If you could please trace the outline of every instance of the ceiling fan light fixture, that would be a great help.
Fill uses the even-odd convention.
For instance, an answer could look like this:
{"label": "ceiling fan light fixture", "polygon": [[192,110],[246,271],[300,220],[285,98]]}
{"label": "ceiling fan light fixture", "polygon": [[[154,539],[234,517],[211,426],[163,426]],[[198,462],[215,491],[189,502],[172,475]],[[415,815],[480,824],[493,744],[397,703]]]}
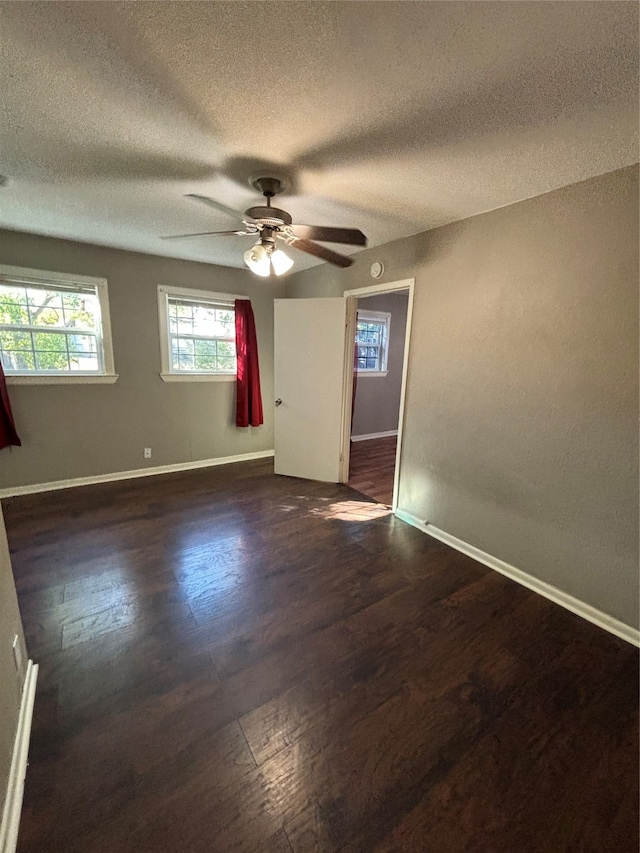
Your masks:
{"label": "ceiling fan light fixture", "polygon": [[270,254],[266,246],[259,242],[244,253],[244,258],[245,262],[251,271],[257,275],[267,278],[270,274]]}
{"label": "ceiling fan light fixture", "polygon": [[285,273],[292,267],[294,262],[286,253],[279,249],[275,249],[270,256],[272,265],[276,276],[279,276]]}
{"label": "ceiling fan light fixture", "polygon": [[273,269],[276,276],[280,276],[289,270],[293,265],[293,260],[281,250],[276,248],[270,243],[259,242],[243,254],[245,262],[251,271],[257,275],[264,277],[268,277]]}

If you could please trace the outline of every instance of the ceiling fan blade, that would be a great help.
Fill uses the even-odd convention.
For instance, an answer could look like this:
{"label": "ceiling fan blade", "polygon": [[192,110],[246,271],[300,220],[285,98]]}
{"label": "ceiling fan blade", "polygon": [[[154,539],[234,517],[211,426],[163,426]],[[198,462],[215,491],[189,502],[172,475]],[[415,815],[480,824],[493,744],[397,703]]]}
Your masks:
{"label": "ceiling fan blade", "polygon": [[353,262],[352,258],[341,255],[311,241],[303,238],[288,238],[283,237],[289,245],[306,253],[317,257],[339,267],[345,268],[351,266]]}
{"label": "ceiling fan blade", "polygon": [[256,236],[257,231],[246,231],[236,230],[234,231],[227,231],[205,232],[187,234],[163,236],[159,239],[165,240],[169,240],[209,236],[230,236],[234,235],[243,236]]}
{"label": "ceiling fan blade", "polygon": [[301,238],[324,242],[340,243],[358,246],[367,246],[367,239],[363,232],[357,229],[303,225],[296,225],[290,226],[293,233]]}
{"label": "ceiling fan blade", "polygon": [[187,194],[186,197],[194,199],[203,203],[210,207],[235,218],[242,220],[247,217],[243,214],[211,198],[196,194]]}

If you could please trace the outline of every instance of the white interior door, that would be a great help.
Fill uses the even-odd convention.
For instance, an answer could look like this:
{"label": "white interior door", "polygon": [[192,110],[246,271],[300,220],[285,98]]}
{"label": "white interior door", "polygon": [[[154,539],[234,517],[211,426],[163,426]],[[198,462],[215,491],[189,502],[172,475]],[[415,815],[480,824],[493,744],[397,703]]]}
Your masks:
{"label": "white interior door", "polygon": [[339,482],[341,473],[341,451],[343,435],[343,386],[345,366],[346,317],[346,298],[311,298],[307,299],[276,299],[274,308],[275,320],[274,358],[275,416],[275,473],[330,482]]}

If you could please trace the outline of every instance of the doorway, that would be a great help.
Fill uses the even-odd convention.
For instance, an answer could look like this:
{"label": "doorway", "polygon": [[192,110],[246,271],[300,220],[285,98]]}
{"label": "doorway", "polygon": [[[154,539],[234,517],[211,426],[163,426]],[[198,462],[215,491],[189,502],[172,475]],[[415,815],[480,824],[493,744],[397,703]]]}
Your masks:
{"label": "doorway", "polygon": [[385,505],[396,509],[404,401],[413,292],[413,279],[384,285],[378,285],[347,292],[347,352],[352,354],[351,382],[345,382],[345,407],[349,414],[345,428],[347,439],[343,450],[348,462],[345,479],[352,488]]}
{"label": "doorway", "polygon": [[[347,483],[349,475],[357,300],[367,295],[408,291],[407,313],[393,483],[392,510],[396,510],[400,468],[402,457],[403,418],[414,287],[414,278],[347,291],[342,297],[291,299],[275,299],[274,305],[274,469],[277,474],[321,481]],[[370,378],[362,381],[374,382],[382,380]],[[391,334],[396,333],[391,318]]]}

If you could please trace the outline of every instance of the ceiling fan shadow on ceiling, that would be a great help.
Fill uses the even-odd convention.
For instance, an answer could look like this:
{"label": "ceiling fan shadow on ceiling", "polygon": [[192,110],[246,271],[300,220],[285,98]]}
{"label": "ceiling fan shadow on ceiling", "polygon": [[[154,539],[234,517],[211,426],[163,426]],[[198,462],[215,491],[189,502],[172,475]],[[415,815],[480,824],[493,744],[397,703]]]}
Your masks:
{"label": "ceiling fan shadow on ceiling", "polygon": [[251,207],[242,214],[209,197],[193,194],[187,196],[240,220],[245,229],[169,236],[161,239],[170,240],[209,236],[253,236],[259,238],[254,246],[244,253],[244,260],[251,271],[260,276],[282,275],[292,267],[294,262],[286,253],[277,247],[276,240],[282,240],[287,245],[342,268],[348,267],[354,262],[351,257],[340,254],[320,245],[316,241],[336,243],[363,247],[367,245],[367,237],[359,229],[303,225],[294,225],[291,216],[284,210],[271,206],[271,198],[284,189],[281,179],[270,177],[256,177],[250,184],[264,195],[267,204]]}

